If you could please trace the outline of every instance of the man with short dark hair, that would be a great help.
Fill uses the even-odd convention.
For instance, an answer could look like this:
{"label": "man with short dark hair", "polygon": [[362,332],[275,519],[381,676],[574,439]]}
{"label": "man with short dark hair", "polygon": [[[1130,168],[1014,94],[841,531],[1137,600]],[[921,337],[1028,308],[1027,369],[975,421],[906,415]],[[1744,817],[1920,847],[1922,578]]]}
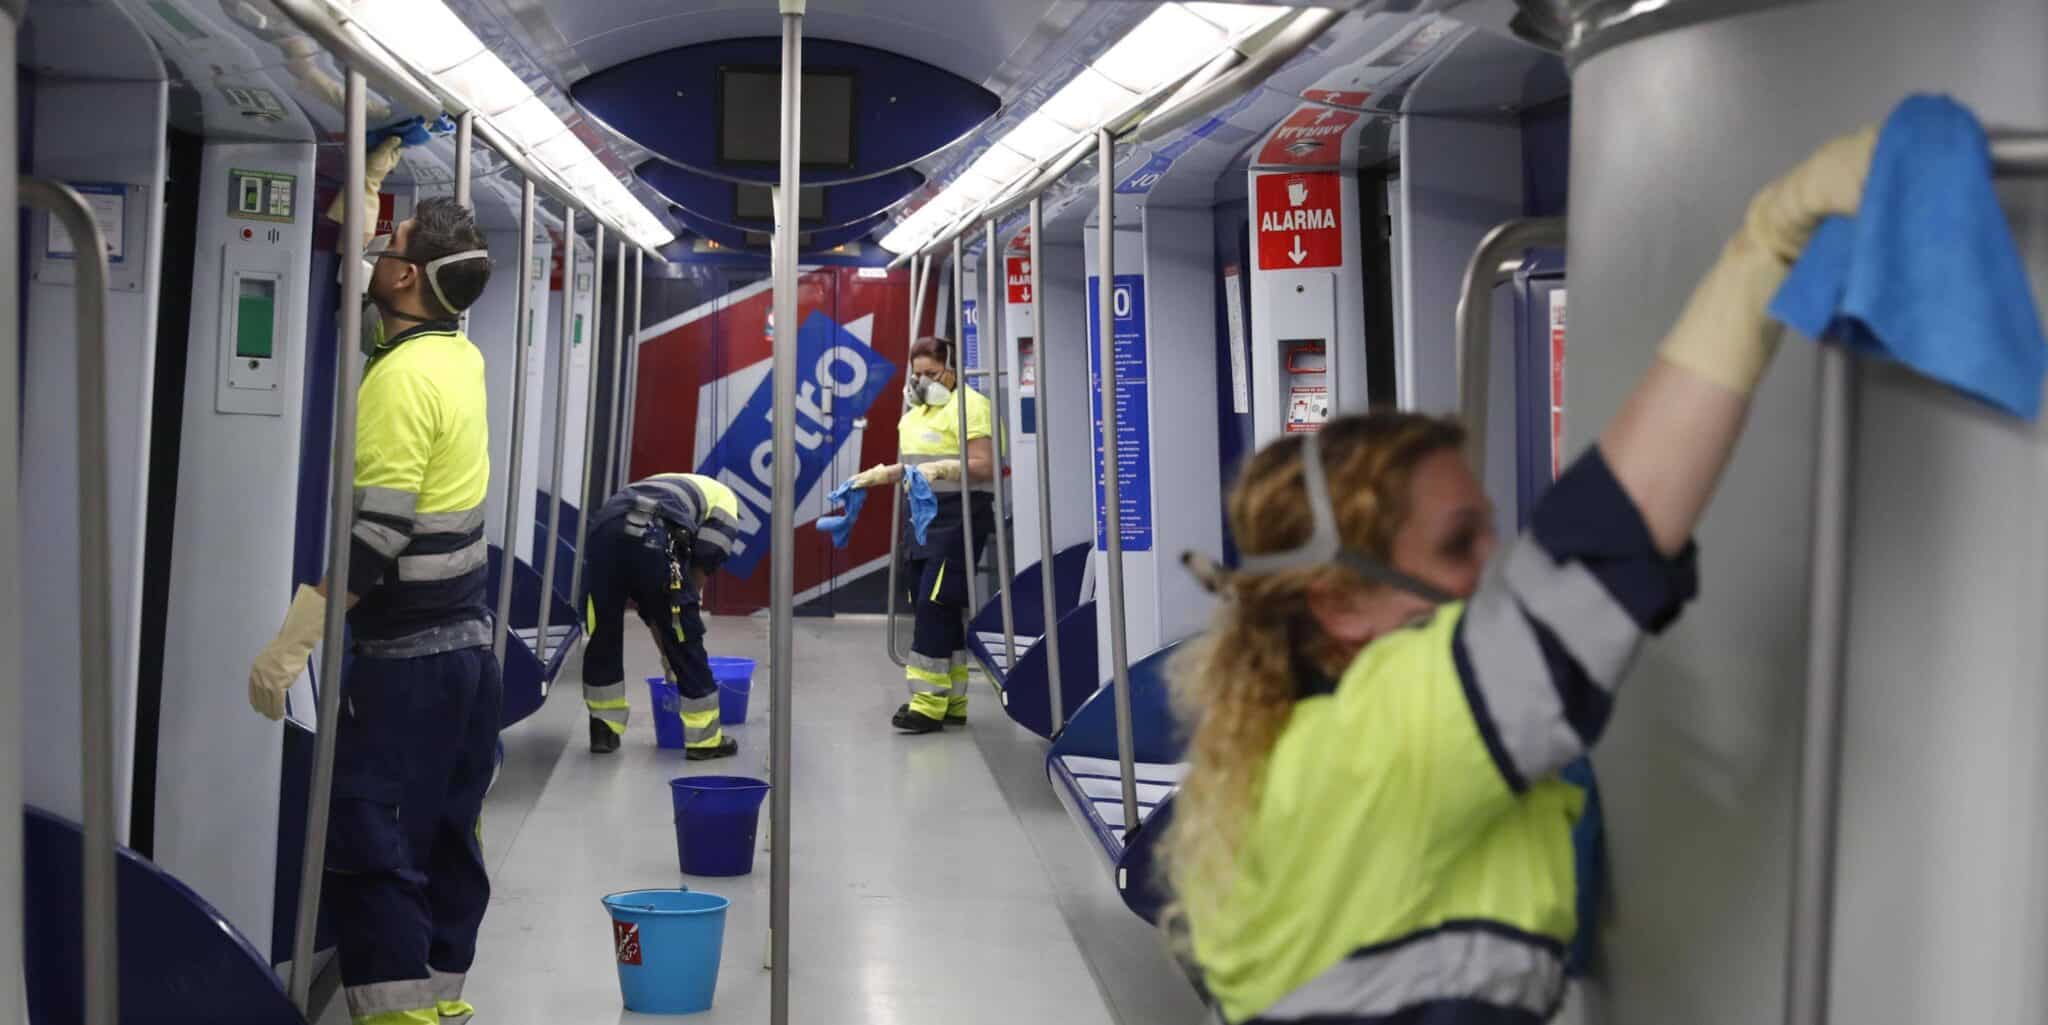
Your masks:
{"label": "man with short dark hair", "polygon": [[[493,770],[502,696],[499,665],[491,653],[492,619],[485,603],[487,547],[483,532],[489,445],[484,358],[460,330],[458,315],[481,295],[492,269],[472,213],[449,198],[429,198],[387,239],[373,239],[360,345],[369,359],[359,391],[348,600],[352,646],[342,682],[343,698],[337,731],[325,881],[348,1002],[356,1025],[457,1025],[475,1013],[460,995],[490,891],[480,847],[479,816]],[[249,682],[251,704],[272,720],[283,716],[286,693],[321,636],[328,583],[299,589],[279,637],[256,659]]]}

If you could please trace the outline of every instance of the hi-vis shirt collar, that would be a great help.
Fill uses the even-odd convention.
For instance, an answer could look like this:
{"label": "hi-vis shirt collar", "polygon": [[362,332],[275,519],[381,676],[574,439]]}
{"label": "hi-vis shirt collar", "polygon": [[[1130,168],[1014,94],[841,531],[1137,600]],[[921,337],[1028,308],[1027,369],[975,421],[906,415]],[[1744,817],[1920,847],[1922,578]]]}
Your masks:
{"label": "hi-vis shirt collar", "polygon": [[460,320],[451,318],[420,323],[393,336],[380,345],[372,356],[372,360],[385,356],[405,342],[417,337],[428,334],[458,334],[460,330]]}

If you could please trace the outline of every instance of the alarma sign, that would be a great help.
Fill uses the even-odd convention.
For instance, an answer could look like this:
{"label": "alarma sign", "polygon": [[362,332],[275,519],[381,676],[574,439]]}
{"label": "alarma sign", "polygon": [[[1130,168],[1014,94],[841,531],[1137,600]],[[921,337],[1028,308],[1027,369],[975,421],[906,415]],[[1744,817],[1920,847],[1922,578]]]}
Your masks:
{"label": "alarma sign", "polygon": [[1032,302],[1030,265],[1029,257],[1012,257],[1005,259],[1007,291],[1007,301],[1012,304],[1027,304]]}
{"label": "alarma sign", "polygon": [[1258,261],[1260,270],[1285,270],[1342,266],[1343,259],[1342,188],[1337,173],[1270,173],[1258,175],[1255,189]]}

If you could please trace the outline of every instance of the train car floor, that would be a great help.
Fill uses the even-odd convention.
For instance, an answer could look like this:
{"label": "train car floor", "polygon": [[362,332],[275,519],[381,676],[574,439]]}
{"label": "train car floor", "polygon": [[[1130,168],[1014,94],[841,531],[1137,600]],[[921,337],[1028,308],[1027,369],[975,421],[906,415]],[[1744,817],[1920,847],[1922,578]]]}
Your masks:
{"label": "train car floor", "polygon": [[[901,675],[882,653],[877,620],[796,620],[791,1020],[805,1023],[1107,1025],[1139,1021],[1111,1013],[1063,911],[1062,880],[1028,831],[1041,824],[1079,838],[1072,825],[1013,810],[1005,789],[1034,786],[1057,813],[1042,772],[1000,785],[975,740],[980,731],[1015,732],[987,689],[977,686],[978,720],[969,730],[928,737],[898,737],[886,722],[903,697]],[[743,747],[735,759],[693,764],[655,746],[644,681],[633,680],[633,720],[621,752],[606,757],[589,754],[575,657],[541,711],[505,734],[506,765],[485,809],[484,838],[495,889],[466,994],[490,1025],[533,1025],[646,1020],[622,1010],[604,893],[637,888],[682,886],[731,898],[715,1007],[695,1021],[755,1025],[767,1020],[768,813],[764,805],[755,874],[736,878],[685,878],[678,869],[668,783],[674,777],[701,773],[767,776],[767,620],[727,618],[708,624],[714,653],[760,658],[748,723],[731,730]],[[629,638],[627,665],[649,670],[660,665],[650,639],[637,633]]]}

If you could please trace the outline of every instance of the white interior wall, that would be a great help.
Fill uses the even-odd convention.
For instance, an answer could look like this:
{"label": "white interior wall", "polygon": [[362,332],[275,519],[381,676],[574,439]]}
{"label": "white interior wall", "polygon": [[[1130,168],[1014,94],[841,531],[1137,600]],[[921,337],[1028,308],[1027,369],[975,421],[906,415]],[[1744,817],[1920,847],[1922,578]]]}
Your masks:
{"label": "white interior wall", "polygon": [[579,238],[576,249],[573,314],[580,322],[569,363],[569,379],[564,432],[562,469],[567,484],[557,489],[553,464],[556,425],[558,384],[562,357],[562,303],[552,304],[548,312],[549,329],[546,340],[545,398],[540,432],[542,458],[536,480],[540,488],[554,494],[574,508],[582,508],[581,486],[577,480],[580,469],[588,395],[589,349],[593,338],[592,303],[593,268],[590,246]]}
{"label": "white interior wall", "polygon": [[559,347],[559,330],[549,333],[548,325],[560,323],[555,311],[559,306],[548,284],[556,258],[555,248],[547,243],[546,230],[536,227],[535,265],[527,270],[530,324],[527,334],[526,406],[519,494],[514,503],[515,553],[521,559],[531,559],[536,528],[534,518],[535,496],[540,485],[542,468],[547,465],[552,453],[552,435],[543,432],[546,408],[554,398],[547,386],[548,353]]}
{"label": "white interior wall", "polygon": [[491,473],[486,503],[486,535],[494,545],[502,538],[505,521],[506,491],[510,485],[509,448],[518,340],[517,319],[522,270],[518,266],[521,232],[517,229],[485,232],[494,270],[490,284],[468,312],[467,334],[484,356],[486,364],[491,463]]}
{"label": "white interior wall", "polygon": [[[18,1020],[26,1020],[26,992],[21,979],[23,898],[22,833],[23,766],[18,758],[0,759],[0,834],[0,967],[0,1008],[21,1012]],[[18,332],[20,296],[15,288],[0,288],[0,480],[19,480],[21,384],[18,368],[21,342]],[[17,588],[0,593],[0,751],[22,751],[23,738],[21,714],[24,692],[20,641],[26,596]],[[19,489],[0,489],[0,580],[21,580],[20,534],[21,516]],[[0,218],[0,281],[19,281],[19,217]],[[0,137],[16,138],[17,104],[16,76],[0,77]],[[0,66],[14,66],[18,28],[13,18],[0,18]],[[17,180],[0,174],[0,209],[17,209]]]}
{"label": "white interior wall", "polygon": [[[1854,475],[1831,998],[1833,1020],[1888,1025],[1941,1021],[2040,1021],[2048,1017],[2048,893],[2048,776],[2039,739],[2048,722],[2041,627],[2048,567],[2038,508],[2048,488],[2048,435],[1899,372],[1863,365]],[[1680,1024],[1775,1020],[1783,1009],[1789,876],[1801,747],[1816,357],[1812,343],[1789,335],[1754,401],[1749,427],[1699,532],[1701,595],[1673,629],[1647,646],[1625,685],[1597,760],[1607,812],[1615,902],[1604,932],[1610,1020]],[[1982,0],[1932,5],[1903,0],[1794,4],[1664,32],[1593,55],[1575,71],[1571,198],[1570,448],[1585,446],[1617,410],[1755,191],[1831,136],[1879,120],[1908,91],[1948,92],[1990,125],[2048,125],[2047,7]],[[2039,299],[2048,280],[2043,197],[2014,190],[2007,205]]]}
{"label": "white interior wall", "polygon": [[[108,355],[106,377],[109,519],[116,750],[103,754],[114,762],[116,834],[127,838],[133,775],[133,736],[142,572],[143,512],[161,264],[167,87],[162,81],[48,80],[38,82],[34,99],[34,165],[24,171],[48,178],[142,186],[144,237],[129,240],[127,259],[142,266],[138,290],[109,290],[106,308]],[[21,708],[25,800],[76,820],[80,813],[78,591],[79,570],[74,288],[35,280],[39,254],[30,253],[20,481],[24,555],[16,586],[22,588],[24,635],[39,641],[21,648],[23,678],[34,681],[36,698]]]}
{"label": "white interior wall", "polygon": [[1051,232],[1041,245],[1043,303],[1048,329],[1040,336],[1039,374],[1054,390],[1048,407],[1042,387],[1039,395],[1041,428],[1050,447],[1054,544],[1062,548],[1094,539],[1092,426],[1089,418],[1089,375],[1085,251],[1077,232],[1061,237]]}
{"label": "white interior wall", "polygon": [[[220,910],[247,937],[268,937],[272,927],[272,888],[249,881],[270,879],[275,870],[279,775],[283,752],[278,728],[248,709],[244,688],[230,684],[246,677],[250,660],[273,636],[290,599],[297,494],[274,486],[276,466],[295,464],[299,456],[309,282],[305,256],[312,248],[314,148],[311,144],[211,144],[204,150],[179,460],[159,716],[154,859]],[[277,415],[223,414],[215,408],[221,347],[232,343],[221,320],[224,248],[232,248],[287,273],[279,298],[283,330],[275,339],[281,407]],[[231,195],[230,169],[274,171],[298,177],[296,221],[275,226],[234,219],[206,199]],[[238,238],[243,227],[262,227],[254,241]],[[266,240],[272,226],[281,232],[276,243]]]}

